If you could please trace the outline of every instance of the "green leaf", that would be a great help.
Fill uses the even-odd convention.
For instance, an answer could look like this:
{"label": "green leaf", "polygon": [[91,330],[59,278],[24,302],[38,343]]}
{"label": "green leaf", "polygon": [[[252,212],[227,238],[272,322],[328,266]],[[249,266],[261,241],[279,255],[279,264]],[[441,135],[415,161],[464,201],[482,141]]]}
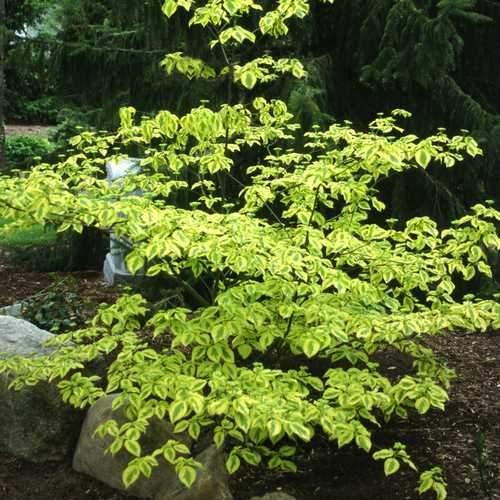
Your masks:
{"label": "green leaf", "polygon": [[384,463],[384,472],[386,476],[388,476],[393,474],[399,470],[400,466],[400,464],[398,460],[394,458],[388,458]]}
{"label": "green leaf", "polygon": [[178,6],[176,1],[174,0],[165,0],[162,7],[162,11],[169,19],[176,11]]}
{"label": "green leaf", "polygon": [[283,427],[280,421],[276,419],[271,419],[267,424],[266,426],[269,433],[269,437],[272,439],[279,436],[283,431]]}
{"label": "green leaf", "polygon": [[100,318],[103,323],[108,326],[112,324],[114,320],[114,316],[111,310],[107,309],[104,309],[100,314]]}
{"label": "green leaf", "polygon": [[126,262],[127,268],[131,274],[135,274],[138,271],[143,267],[145,263],[145,259],[140,255],[136,252],[132,252],[125,258]]}
{"label": "green leaf", "polygon": [[428,477],[420,481],[420,484],[418,489],[418,493],[421,494],[428,490],[432,487],[434,482],[432,478],[430,477]]}
{"label": "green leaf", "polygon": [[212,402],[208,405],[207,410],[209,415],[224,415],[228,410],[229,406],[229,402],[225,399],[221,399]]}
{"label": "green leaf", "polygon": [[257,465],[261,462],[261,456],[258,452],[244,448],[244,449],[241,450],[240,454],[241,456],[248,464],[256,466]]}
{"label": "green leaf", "polygon": [[223,431],[216,431],[214,434],[214,442],[217,448],[220,448],[223,444],[225,439],[225,435]]}
{"label": "green leaf", "polygon": [[251,354],[253,349],[252,348],[249,344],[242,344],[237,347],[238,352],[242,359],[247,359]]}
{"label": "green leaf", "polygon": [[416,401],[415,406],[415,407],[420,414],[424,414],[429,410],[430,406],[430,402],[428,398],[426,397],[421,397]]}
{"label": "green leaf", "polygon": [[111,444],[108,449],[109,449],[109,451],[113,456],[117,453],[122,449],[124,443],[123,438],[116,438]]}
{"label": "green leaf", "polygon": [[197,474],[196,469],[188,465],[184,465],[179,468],[178,473],[179,480],[189,489],[196,479]]}
{"label": "green leaf", "polygon": [[282,460],[280,464],[281,471],[282,470],[290,472],[295,473],[298,471],[296,464],[289,460]]}
{"label": "green leaf", "polygon": [[174,423],[186,416],[188,412],[188,404],[184,401],[179,401],[177,400],[170,404],[169,411],[169,417],[171,422]]}
{"label": "green leaf", "polygon": [[125,469],[122,474],[122,480],[125,487],[126,488],[128,488],[139,478],[140,474],[140,470],[138,466],[139,465],[128,465]]}
{"label": "green leaf", "polygon": [[168,392],[168,387],[165,385],[163,385],[158,384],[154,386],[153,391],[154,395],[163,400],[167,398]]}
{"label": "green leaf", "polygon": [[125,440],[124,445],[125,449],[131,454],[137,457],[141,456],[141,447],[138,441],[134,440]]}
{"label": "green leaf", "polygon": [[315,356],[319,351],[321,346],[319,342],[313,339],[307,339],[303,342],[302,347],[304,352],[308,358],[311,358]]}
{"label": "green leaf", "polygon": [[152,473],[152,466],[144,460],[141,460],[138,464],[139,469],[142,475],[146,477],[146,478],[150,478]]}
{"label": "green leaf", "polygon": [[174,448],[170,446],[168,446],[164,449],[163,454],[163,455],[166,461],[172,464],[174,464],[176,459],[176,454]]}
{"label": "green leaf", "polygon": [[229,474],[232,474],[236,472],[239,468],[241,463],[239,457],[233,453],[231,453],[226,462],[226,469],[228,470]]}
{"label": "green leaf", "polygon": [[330,417],[325,415],[326,416],[321,417],[320,422],[324,432],[330,436],[334,436],[336,432],[335,423],[334,419]]}
{"label": "green leaf", "polygon": [[184,444],[182,443],[178,443],[174,445],[174,448],[177,453],[182,454],[188,455],[190,452],[189,448]]}
{"label": "green leaf", "polygon": [[289,424],[289,428],[291,432],[300,438],[304,441],[308,442],[312,437],[313,433],[312,432],[309,428],[302,424],[298,422],[290,422]]}
{"label": "green leaf", "polygon": [[241,73],[240,80],[241,82],[244,87],[250,90],[254,87],[257,81],[257,78],[255,72],[251,70],[248,70]]}
{"label": "green leaf", "polygon": [[278,451],[279,455],[282,457],[290,457],[296,454],[296,448],[292,446],[282,446]]}
{"label": "green leaf", "polygon": [[372,444],[371,440],[369,436],[360,434],[361,435],[357,435],[355,440],[357,445],[362,449],[367,452],[369,452],[371,448]]}
{"label": "green leaf", "polygon": [[240,412],[236,412],[234,418],[236,425],[240,428],[245,432],[249,432],[248,431],[250,427],[250,420],[249,415]]}
{"label": "green leaf", "polygon": [[241,4],[236,0],[224,0],[224,6],[228,13],[232,16],[234,16],[238,11],[241,6]]}
{"label": "green leaf", "polygon": [[373,454],[373,458],[376,460],[383,460],[394,456],[394,450],[390,449],[383,449],[378,451]]}
{"label": "green leaf", "polygon": [[188,432],[191,437],[196,440],[198,439],[199,435],[200,435],[201,429],[200,425],[196,422],[191,422],[189,425]]}
{"label": "green leaf", "polygon": [[338,444],[339,448],[340,448],[350,443],[354,438],[354,428],[352,424],[339,424],[337,427],[337,436]]}
{"label": "green leaf", "polygon": [[174,433],[180,433],[185,431],[189,426],[190,425],[188,420],[184,420],[177,423],[174,428]]}
{"label": "green leaf", "polygon": [[433,488],[436,494],[436,500],[445,500],[447,497],[447,493],[446,488],[444,484],[435,482],[433,485]]}
{"label": "green leaf", "polygon": [[415,155],[415,159],[420,166],[424,168],[426,168],[430,162],[431,158],[431,157],[428,151],[424,148],[421,148],[416,151]]}

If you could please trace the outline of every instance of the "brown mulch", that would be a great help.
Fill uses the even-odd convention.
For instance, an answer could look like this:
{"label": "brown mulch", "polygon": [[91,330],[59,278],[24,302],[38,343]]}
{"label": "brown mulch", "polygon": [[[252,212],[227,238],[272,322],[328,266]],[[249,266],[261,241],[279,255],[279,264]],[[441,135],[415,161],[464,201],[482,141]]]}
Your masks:
{"label": "brown mulch", "polygon": [[[408,421],[390,424],[377,433],[374,442],[383,447],[399,441],[407,444],[407,450],[422,470],[439,464],[443,467],[448,484],[449,500],[487,500],[500,499],[500,409],[498,396],[500,388],[500,331],[481,334],[453,334],[431,339],[430,343],[435,350],[457,373],[445,412],[433,411],[423,416],[413,415]],[[299,470],[297,474],[284,474],[252,468],[244,468],[231,478],[231,487],[235,500],[247,500],[252,496],[272,491],[285,491],[300,500],[401,500],[432,499],[433,495],[427,494],[420,496],[416,493],[417,477],[412,471],[402,470],[388,479],[384,477],[382,463],[374,461],[358,449],[348,446],[340,450],[323,439],[317,438],[301,454],[298,461]],[[0,499],[21,500],[117,500],[128,498],[100,483],[73,471],[69,460],[63,463],[29,464],[13,458],[0,455]],[[76,289],[83,298],[87,297],[96,303],[110,300],[116,292],[103,286],[100,272],[46,274],[21,272],[0,264],[0,306],[10,304],[47,288],[56,279],[62,279],[69,274],[77,279]],[[397,366],[398,359],[389,361]]]}
{"label": "brown mulch", "polygon": [[71,467],[70,459],[65,463],[55,463],[31,464],[8,456],[0,455],[0,498],[7,500],[116,500],[131,499],[106,485],[74,471]]}
{"label": "brown mulch", "polygon": [[55,286],[76,294],[90,304],[98,305],[103,302],[113,303],[118,293],[116,288],[107,286],[103,280],[102,272],[96,271],[56,272],[51,273],[27,272],[8,264],[0,264],[0,307],[10,305],[46,291]]}
{"label": "brown mulch", "polygon": [[54,279],[50,274],[33,272],[17,272],[9,266],[4,264],[0,264],[0,307],[10,305],[25,298],[29,297],[47,288],[53,283]]}
{"label": "brown mulch", "polygon": [[[500,331],[481,334],[451,334],[431,339],[430,343],[439,356],[448,360],[448,365],[456,370],[457,377],[453,383],[445,412],[432,411],[424,415],[413,415],[408,421],[387,425],[375,435],[374,443],[386,447],[397,441],[407,444],[407,450],[421,470],[436,466],[442,466],[448,485],[448,500],[487,500],[500,499]],[[323,440],[316,440],[301,458],[298,474],[268,474],[255,470],[240,474],[232,482],[236,500],[247,500],[251,495],[279,489],[293,495],[299,500],[411,500],[436,498],[431,494],[420,495],[415,491],[418,477],[411,471],[402,469],[391,478],[385,479],[382,465],[354,447],[346,447],[340,451]]]}

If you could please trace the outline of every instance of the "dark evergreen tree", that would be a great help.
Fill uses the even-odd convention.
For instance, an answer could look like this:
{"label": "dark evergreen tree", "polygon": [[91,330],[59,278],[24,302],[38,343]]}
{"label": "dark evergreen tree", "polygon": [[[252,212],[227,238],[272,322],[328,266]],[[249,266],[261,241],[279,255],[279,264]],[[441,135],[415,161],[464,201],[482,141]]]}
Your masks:
{"label": "dark evergreen tree", "polygon": [[42,24],[47,13],[54,3],[49,0],[5,0],[6,13],[5,72],[5,93],[6,105],[5,114],[9,120],[22,118],[19,111],[29,107],[29,102],[43,99],[52,92],[52,69],[50,65],[50,51],[47,46],[42,43]]}
{"label": "dark evergreen tree", "polygon": [[146,0],[139,2],[135,0],[87,0],[71,1],[61,0],[55,13],[60,29],[57,38],[53,43],[54,64],[57,69],[57,82],[58,92],[77,105],[98,110],[98,120],[101,124],[109,125],[110,118],[116,119],[119,106],[130,105],[145,113],[164,108],[179,110],[188,108],[201,99],[213,97],[213,87],[192,82],[188,87],[180,77],[167,78],[161,67],[161,62],[166,52],[182,50],[188,51],[189,47],[201,47],[205,45],[200,43],[200,33],[196,30],[187,31],[178,20],[169,22],[161,13],[162,0]]}
{"label": "dark evergreen tree", "polygon": [[500,2],[491,0],[452,0],[368,0],[337,0],[333,7],[318,5],[313,14],[312,34],[301,49],[322,76],[319,86],[326,94],[327,112],[340,119],[345,118],[364,125],[378,112],[400,107],[413,111],[413,117],[409,125],[418,135],[430,133],[438,127],[444,127],[453,133],[464,129],[469,130],[480,143],[485,153],[483,158],[466,162],[462,168],[449,171],[439,168],[431,168],[428,175],[413,172],[391,179],[386,188],[388,200],[392,199],[392,208],[395,215],[405,218],[423,210],[444,222],[461,213],[464,206],[486,199],[500,200],[500,91],[500,72],[496,60],[500,43]]}

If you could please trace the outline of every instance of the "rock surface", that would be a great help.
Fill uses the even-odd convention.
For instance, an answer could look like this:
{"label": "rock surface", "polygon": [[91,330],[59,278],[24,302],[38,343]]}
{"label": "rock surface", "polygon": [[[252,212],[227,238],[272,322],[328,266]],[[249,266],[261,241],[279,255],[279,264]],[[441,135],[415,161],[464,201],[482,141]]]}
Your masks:
{"label": "rock surface", "polygon": [[228,486],[228,474],[226,470],[222,453],[213,444],[194,458],[203,465],[203,469],[198,470],[197,477],[191,488],[187,489],[176,479],[172,484],[170,488],[162,490],[155,498],[155,500],[234,500]]}
{"label": "rock surface", "polygon": [[51,353],[52,349],[44,347],[43,343],[54,337],[54,334],[40,329],[34,325],[27,321],[9,316],[0,316],[0,354],[11,356],[17,355],[22,356],[28,356],[45,355]]}
{"label": "rock surface", "polygon": [[[33,462],[40,462],[63,459],[71,453],[75,445],[82,419],[82,414],[61,402],[56,386],[45,383],[27,387],[19,391],[9,390],[8,387],[13,378],[5,374],[0,374],[0,437],[0,451]],[[50,354],[51,349],[43,346],[44,342],[53,337],[53,334],[40,329],[26,321],[8,316],[0,316],[0,356],[4,357],[17,356],[34,356]]]}
{"label": "rock surface", "polygon": [[[78,434],[80,435],[73,458],[73,469],[82,472],[130,495],[157,500],[232,500],[223,454],[213,445],[208,446],[194,458],[204,466],[198,472],[197,478],[191,488],[187,489],[179,481],[172,466],[162,458],[149,479],[142,477],[126,490],[122,482],[122,472],[132,457],[125,449],[113,456],[104,452],[113,440],[108,436],[103,439],[94,436],[95,429],[102,423],[112,418],[120,425],[127,421],[122,409],[112,412],[112,403],[116,395],[104,396],[88,411],[82,427],[82,414],[63,404],[54,385],[44,383],[24,388],[20,391],[8,390],[12,377],[0,373],[0,429],[6,431],[0,433],[0,451],[34,462],[43,462],[49,460],[64,460],[74,448]],[[48,355],[53,350],[42,345],[55,335],[38,328],[26,321],[7,316],[0,316],[0,355],[6,357]],[[174,434],[172,425],[165,421],[152,419],[147,431],[140,441],[144,455],[161,446],[170,439],[175,439],[191,446],[191,440],[186,434]]]}
{"label": "rock surface", "polygon": [[[212,445],[195,457],[205,467],[198,472],[198,477],[190,489],[186,489],[179,481],[172,466],[162,458],[159,458],[159,466],[154,468],[151,476],[148,480],[142,476],[126,490],[122,482],[122,473],[128,463],[133,458],[124,448],[114,456],[104,452],[112,442],[110,435],[102,439],[94,435],[96,428],[109,419],[115,419],[120,426],[127,421],[122,408],[112,411],[112,403],[117,395],[109,395],[98,400],[94,406],[90,408],[85,419],[73,461],[73,467],[76,471],[85,473],[115,488],[137,497],[159,500],[233,500],[227,484],[227,475],[222,454]],[[189,446],[192,440],[185,434],[174,434],[170,423],[156,419],[152,419],[146,433],[140,440],[143,455],[157,449],[170,439],[175,439]]]}
{"label": "rock surface", "polygon": [[282,492],[271,492],[273,493],[268,493],[260,497],[253,497],[249,500],[296,500],[296,498],[286,493]]}
{"label": "rock surface", "polygon": [[23,305],[21,302],[0,308],[0,315],[10,316],[20,318]]}
{"label": "rock surface", "polygon": [[[170,484],[175,478],[175,472],[163,458],[159,459],[160,465],[154,468],[151,476],[148,480],[143,476],[126,490],[122,481],[122,473],[129,461],[133,458],[127,451],[123,449],[113,456],[105,451],[113,440],[109,435],[102,439],[94,435],[96,428],[107,420],[114,419],[121,425],[127,421],[121,408],[116,411],[112,411],[112,403],[117,395],[109,395],[98,400],[89,410],[85,419],[73,460],[73,467],[76,471],[85,473],[115,488],[126,492],[137,497],[152,497],[163,488],[165,484]],[[164,444],[168,439],[187,440],[181,435],[174,435],[171,426],[165,422],[153,418],[146,433],[140,441],[143,454],[150,452]]]}

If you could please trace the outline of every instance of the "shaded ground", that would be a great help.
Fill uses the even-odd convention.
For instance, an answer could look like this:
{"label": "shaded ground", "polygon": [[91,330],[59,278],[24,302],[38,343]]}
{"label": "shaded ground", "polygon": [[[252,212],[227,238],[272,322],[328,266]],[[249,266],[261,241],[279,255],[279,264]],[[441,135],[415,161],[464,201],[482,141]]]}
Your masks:
{"label": "shaded ground", "polygon": [[[421,470],[437,465],[443,467],[448,484],[448,499],[453,500],[487,500],[500,499],[500,407],[499,403],[500,377],[500,332],[476,335],[458,334],[432,339],[433,348],[457,371],[457,378],[453,384],[446,412],[433,411],[423,416],[415,415],[408,421],[386,427],[379,433],[374,441],[383,447],[398,441],[407,444],[407,450]],[[324,441],[317,440],[302,458],[300,470],[297,475],[269,476],[260,471],[242,475],[233,482],[236,500],[247,500],[250,495],[280,488],[300,500],[320,499],[329,500],[393,500],[435,498],[431,495],[419,496],[415,489],[418,480],[412,471],[402,471],[385,480],[381,463],[376,462],[353,447],[339,451]]]}
{"label": "shaded ground", "polygon": [[103,302],[113,302],[117,294],[117,289],[105,285],[100,271],[60,272],[50,273],[28,272],[17,272],[12,267],[0,263],[0,307],[12,304],[46,291],[55,284],[60,283],[61,288],[76,294],[94,307]]}
{"label": "shaded ground", "polygon": [[[409,421],[391,425],[379,433],[374,441],[382,447],[398,441],[404,442],[417,465],[423,469],[436,465],[442,466],[446,475],[450,500],[487,500],[500,499],[500,409],[498,396],[500,388],[500,331],[476,335],[458,334],[432,339],[432,347],[457,371],[446,412],[432,412],[424,416],[414,415]],[[262,469],[243,469],[230,481],[235,500],[247,500],[252,496],[275,490],[281,490],[296,496],[298,500],[407,500],[435,498],[431,495],[420,496],[414,491],[418,480],[413,472],[403,471],[385,480],[381,463],[376,462],[353,447],[346,447],[340,451],[325,440],[317,439],[300,456],[298,474],[269,473]],[[119,500],[126,497],[72,470],[69,458],[67,463],[33,465],[0,455],[0,499],[22,500]],[[40,291],[50,285],[54,277],[44,273],[20,273],[0,264],[0,306],[10,304]],[[113,297],[114,291],[103,288],[100,273],[72,273],[78,280],[77,290],[81,296],[95,302],[100,302]],[[389,362],[397,368],[402,361],[396,357]],[[58,273],[60,278],[70,273]]]}
{"label": "shaded ground", "polygon": [[13,500],[119,500],[131,497],[126,497],[103,484],[89,478],[72,470],[69,459],[67,464],[30,464],[0,455],[0,498]]}

